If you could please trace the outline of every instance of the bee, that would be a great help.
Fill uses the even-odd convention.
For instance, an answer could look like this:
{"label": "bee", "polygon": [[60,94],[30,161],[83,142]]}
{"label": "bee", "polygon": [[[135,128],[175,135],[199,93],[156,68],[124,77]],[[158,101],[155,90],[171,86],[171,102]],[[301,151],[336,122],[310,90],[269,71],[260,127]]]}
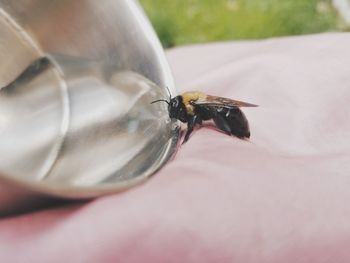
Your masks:
{"label": "bee", "polygon": [[184,123],[187,123],[187,130],[184,138],[183,143],[187,142],[196,125],[201,126],[204,121],[212,120],[217,128],[228,135],[232,135],[241,139],[245,139],[250,138],[250,132],[248,120],[240,108],[243,107],[257,107],[257,105],[231,99],[209,95],[199,91],[189,91],[175,97],[169,96],[169,100],[161,99],[152,102],[152,103],[163,102],[167,103],[170,118],[179,120]]}

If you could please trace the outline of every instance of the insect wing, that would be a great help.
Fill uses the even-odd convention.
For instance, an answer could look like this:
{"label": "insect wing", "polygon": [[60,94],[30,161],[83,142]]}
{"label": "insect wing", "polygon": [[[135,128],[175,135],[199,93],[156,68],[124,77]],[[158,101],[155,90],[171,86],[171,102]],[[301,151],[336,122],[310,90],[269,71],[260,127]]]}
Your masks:
{"label": "insect wing", "polygon": [[216,96],[207,95],[205,99],[197,99],[199,100],[193,102],[193,104],[198,105],[218,106],[230,108],[235,107],[257,107],[258,105],[253,104],[241,101],[229,99],[229,98],[218,97]]}

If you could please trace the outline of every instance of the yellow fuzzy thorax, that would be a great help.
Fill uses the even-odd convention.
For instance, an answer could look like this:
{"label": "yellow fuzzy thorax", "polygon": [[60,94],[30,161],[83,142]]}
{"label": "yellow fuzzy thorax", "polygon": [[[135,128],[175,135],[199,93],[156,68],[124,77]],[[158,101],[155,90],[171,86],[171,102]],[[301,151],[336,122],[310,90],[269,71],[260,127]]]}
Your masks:
{"label": "yellow fuzzy thorax", "polygon": [[192,104],[192,102],[194,102],[198,100],[205,100],[207,96],[205,93],[197,91],[192,91],[194,92],[186,92],[182,94],[182,96],[183,102],[186,108],[188,114],[193,114],[194,112],[194,108]]}

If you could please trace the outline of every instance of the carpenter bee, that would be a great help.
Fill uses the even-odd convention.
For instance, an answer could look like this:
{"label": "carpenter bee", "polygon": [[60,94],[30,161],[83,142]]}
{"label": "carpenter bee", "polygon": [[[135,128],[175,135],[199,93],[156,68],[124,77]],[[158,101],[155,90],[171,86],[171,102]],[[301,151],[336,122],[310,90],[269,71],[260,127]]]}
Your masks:
{"label": "carpenter bee", "polygon": [[231,99],[208,95],[202,92],[196,91],[189,92],[186,92],[181,95],[172,98],[170,94],[169,100],[160,99],[152,102],[152,104],[158,102],[164,102],[168,104],[169,116],[171,118],[179,120],[184,123],[187,123],[187,130],[184,138],[183,143],[187,142],[196,125],[202,125],[203,121],[212,120],[217,128],[227,134],[235,136],[241,139],[245,139],[250,137],[250,131],[248,121],[245,115],[240,109],[240,107],[257,107],[257,105]]}

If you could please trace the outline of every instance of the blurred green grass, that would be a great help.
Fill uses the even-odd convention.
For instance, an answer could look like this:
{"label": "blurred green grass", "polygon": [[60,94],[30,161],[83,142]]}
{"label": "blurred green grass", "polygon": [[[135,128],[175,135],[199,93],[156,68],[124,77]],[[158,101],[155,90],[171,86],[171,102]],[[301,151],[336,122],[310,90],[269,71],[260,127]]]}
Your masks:
{"label": "blurred green grass", "polygon": [[193,43],[237,39],[256,39],[279,36],[294,35],[341,30],[342,25],[331,3],[331,0],[140,0],[157,32],[164,47]]}

